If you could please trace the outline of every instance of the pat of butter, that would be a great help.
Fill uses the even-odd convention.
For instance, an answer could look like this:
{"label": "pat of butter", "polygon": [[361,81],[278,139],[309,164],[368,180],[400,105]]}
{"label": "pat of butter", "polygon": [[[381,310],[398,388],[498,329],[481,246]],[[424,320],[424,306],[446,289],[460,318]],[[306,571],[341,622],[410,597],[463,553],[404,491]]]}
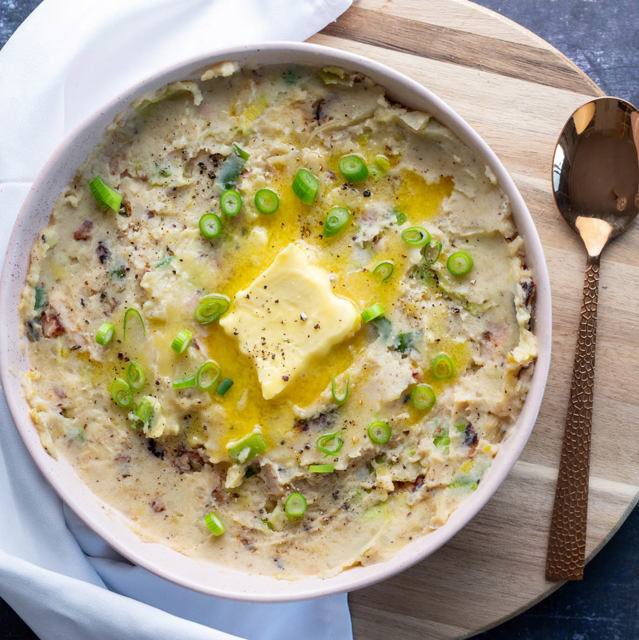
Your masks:
{"label": "pat of butter", "polygon": [[241,351],[252,358],[256,366],[263,397],[268,400],[282,392],[291,381],[309,365],[313,358],[327,354],[331,348],[349,336],[359,327],[361,317],[352,301],[334,295],[327,271],[315,263],[317,256],[314,248],[302,241],[290,244],[278,254],[272,264],[245,289],[235,295],[232,310],[220,320],[220,324],[228,334],[237,337]]}

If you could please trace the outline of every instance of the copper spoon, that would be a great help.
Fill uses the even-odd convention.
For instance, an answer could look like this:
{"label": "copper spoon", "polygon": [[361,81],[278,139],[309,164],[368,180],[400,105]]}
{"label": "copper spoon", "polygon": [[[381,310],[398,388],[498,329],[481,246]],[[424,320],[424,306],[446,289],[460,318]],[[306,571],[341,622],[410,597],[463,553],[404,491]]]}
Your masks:
{"label": "copper spoon", "polygon": [[575,111],[565,126],[558,140],[553,158],[552,177],[553,190],[557,207],[569,225],[582,239],[587,251],[586,271],[579,328],[573,367],[573,374],[551,524],[546,566],[546,577],[550,580],[582,580],[584,570],[595,355],[596,325],[600,256],[609,241],[627,230],[639,211],[639,113],[633,105],[621,99],[604,97],[587,103]]}

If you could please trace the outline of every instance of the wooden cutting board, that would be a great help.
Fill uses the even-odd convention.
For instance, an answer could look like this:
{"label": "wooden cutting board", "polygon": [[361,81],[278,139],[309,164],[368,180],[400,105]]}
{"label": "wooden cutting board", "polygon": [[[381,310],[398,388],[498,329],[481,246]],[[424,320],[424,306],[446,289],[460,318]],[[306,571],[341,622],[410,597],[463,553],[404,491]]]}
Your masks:
{"label": "wooden cutting board", "polygon": [[[559,585],[544,580],[546,546],[568,394],[586,257],[580,241],[557,214],[550,188],[551,155],[562,125],[577,106],[602,93],[595,84],[549,44],[505,18],[464,0],[355,0],[350,9],[311,41],[362,54],[400,70],[438,94],[475,128],[494,150],[514,178],[534,218],[546,252],[553,294],[553,351],[551,371],[541,413],[527,447],[508,479],[481,513],[443,549],[411,569],[383,583],[350,594],[355,640],[462,638],[492,626],[532,605]],[[639,378],[639,293],[634,285],[639,281],[639,223],[605,251],[601,273],[587,552],[590,557],[605,543],[639,499],[639,394],[635,393]]]}

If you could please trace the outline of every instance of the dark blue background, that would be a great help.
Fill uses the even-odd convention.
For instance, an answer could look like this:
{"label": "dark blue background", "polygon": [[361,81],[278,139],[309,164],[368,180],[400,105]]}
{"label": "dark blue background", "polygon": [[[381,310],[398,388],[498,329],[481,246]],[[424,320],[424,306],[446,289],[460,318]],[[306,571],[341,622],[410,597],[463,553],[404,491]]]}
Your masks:
{"label": "dark blue background", "polygon": [[[620,530],[586,568],[583,582],[567,584],[530,610],[492,630],[475,636],[473,640],[639,640],[639,508],[635,508]],[[639,0],[477,0],[479,4],[499,12],[526,27],[552,44],[580,67],[609,95],[615,95],[639,105]],[[0,48],[16,28],[38,4],[40,0],[0,0]],[[7,640],[32,640],[36,637],[5,603],[0,599],[0,637]]]}

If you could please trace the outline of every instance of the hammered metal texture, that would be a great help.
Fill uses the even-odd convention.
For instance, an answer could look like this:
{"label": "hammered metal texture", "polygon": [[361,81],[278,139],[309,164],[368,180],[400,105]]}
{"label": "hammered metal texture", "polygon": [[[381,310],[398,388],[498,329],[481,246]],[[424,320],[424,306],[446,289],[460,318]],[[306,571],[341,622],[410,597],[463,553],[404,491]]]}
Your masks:
{"label": "hammered metal texture", "polygon": [[599,272],[599,257],[589,257],[586,269],[581,314],[573,367],[573,373],[557,484],[550,531],[546,568],[546,577],[550,580],[582,580],[585,557],[586,525],[587,515],[590,449],[592,416]]}

